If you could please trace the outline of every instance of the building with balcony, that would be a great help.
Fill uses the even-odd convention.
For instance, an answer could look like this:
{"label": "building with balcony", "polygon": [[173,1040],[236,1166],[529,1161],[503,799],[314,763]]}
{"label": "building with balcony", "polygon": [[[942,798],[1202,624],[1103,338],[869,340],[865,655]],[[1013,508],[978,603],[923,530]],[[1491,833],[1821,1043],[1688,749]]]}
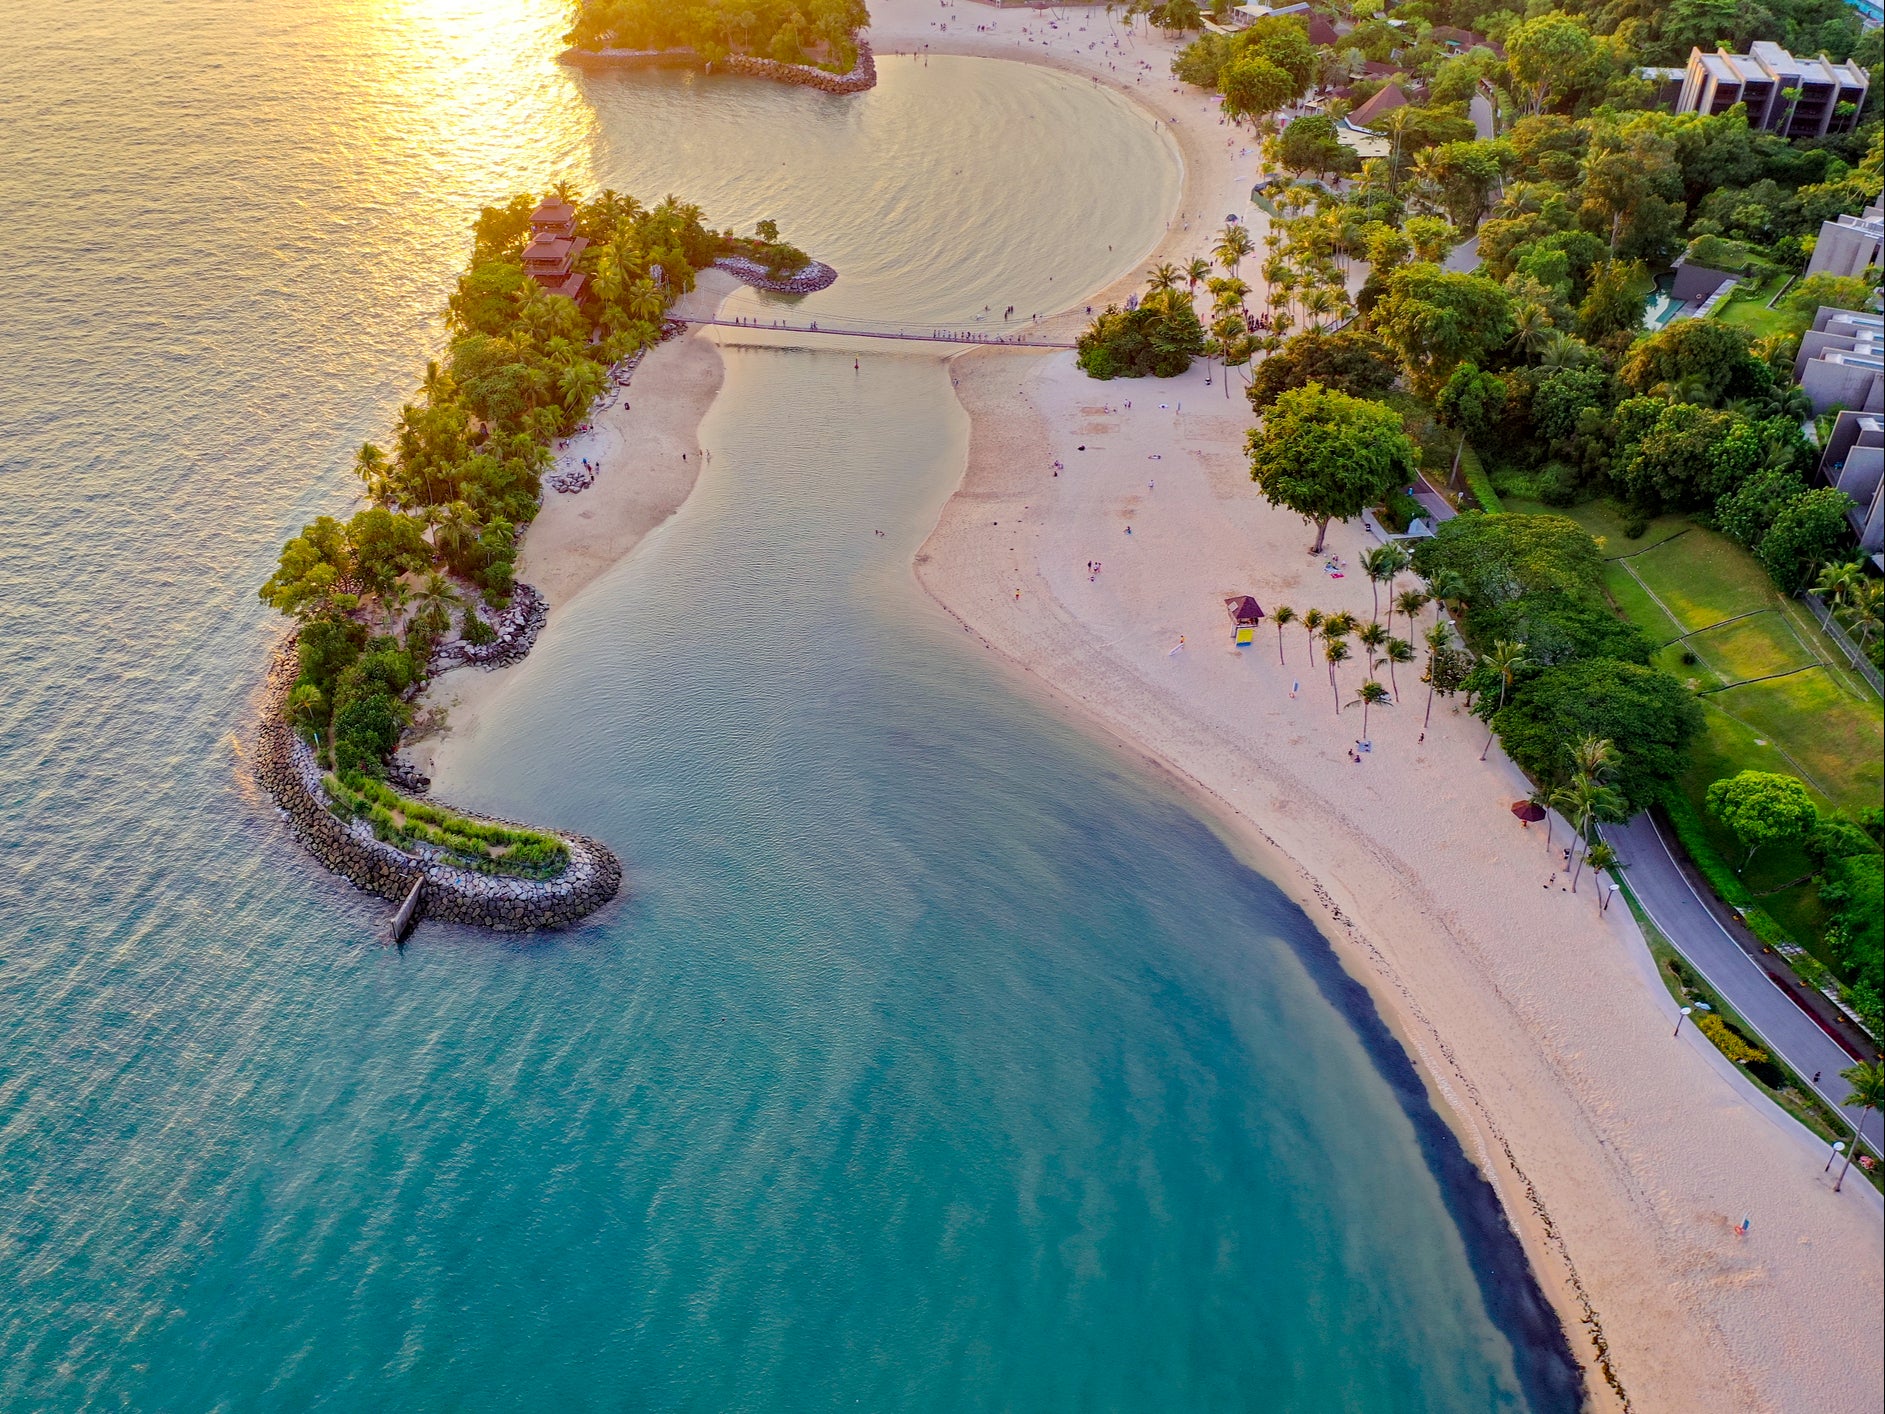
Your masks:
{"label": "building with balcony", "polygon": [[1873,414],[1885,413],[1885,319],[1877,313],[1820,307],[1811,330],[1804,335],[1794,368],[1795,379],[1811,399],[1816,415],[1837,406]]}
{"label": "building with balcony", "polygon": [[1851,60],[1837,64],[1824,57],[1798,58],[1771,41],[1756,41],[1746,54],[1733,54],[1722,48],[1711,54],[1692,48],[1675,111],[1716,115],[1743,103],[1750,126],[1789,138],[1815,138],[1856,128],[1867,98],[1870,75]]}
{"label": "building with balcony", "polygon": [[1842,215],[1835,220],[1823,222],[1806,272],[1808,276],[1823,274],[1842,276],[1860,276],[1868,267],[1881,265],[1881,248],[1885,243],[1885,199],[1869,208],[1860,216]]}
{"label": "building with balcony", "polygon": [[524,271],[548,292],[581,302],[586,291],[587,277],[575,269],[576,262],[588,245],[588,239],[574,236],[575,210],[570,204],[549,198],[540,205],[531,216],[532,238],[521,256]]}
{"label": "building with balcony", "polygon": [[1821,458],[1820,471],[1827,484],[1847,494],[1853,502],[1847,513],[1857,534],[1862,552],[1876,557],[1885,547],[1885,418],[1874,412],[1843,411],[1838,415]]}

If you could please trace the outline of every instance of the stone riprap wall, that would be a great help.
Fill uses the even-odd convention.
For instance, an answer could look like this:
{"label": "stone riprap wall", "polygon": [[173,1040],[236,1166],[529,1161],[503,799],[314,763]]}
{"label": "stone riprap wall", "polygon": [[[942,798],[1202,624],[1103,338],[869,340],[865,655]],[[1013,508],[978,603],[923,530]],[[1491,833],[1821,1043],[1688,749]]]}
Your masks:
{"label": "stone riprap wall", "polygon": [[547,604],[532,586],[519,582],[514,585],[509,604],[489,622],[497,637],[488,644],[473,644],[461,638],[448,640],[434,647],[428,666],[434,675],[464,664],[494,669],[520,661],[528,654],[547,619]]}
{"label": "stone riprap wall", "polygon": [[744,256],[723,256],[714,261],[715,267],[726,271],[750,286],[777,293],[805,294],[829,288],[838,277],[834,268],[814,260],[791,276],[782,278],[771,275],[764,264]]}
{"label": "stone riprap wall", "polygon": [[[537,880],[487,875],[453,866],[423,853],[409,853],[377,839],[365,820],[337,818],[329,809],[315,752],[287,725],[282,708],[299,670],[292,633],[278,650],[269,668],[254,756],[257,778],[286,814],[293,832],[320,862],[361,889],[397,903],[403,900],[417,876],[425,881],[419,916],[513,933],[571,926],[615,897],[621,887],[622,871],[618,858],[600,841],[561,831],[551,831],[569,848],[569,865],[554,879]],[[488,817],[457,813],[513,828],[542,829]]]}
{"label": "stone riprap wall", "polygon": [[874,58],[867,42],[859,40],[857,61],[849,72],[839,75],[814,67],[749,56],[732,56],[709,65],[693,49],[651,50],[604,49],[598,50],[568,49],[559,56],[561,62],[584,68],[686,67],[761,78],[818,89],[832,94],[849,94],[867,91],[877,83]]}

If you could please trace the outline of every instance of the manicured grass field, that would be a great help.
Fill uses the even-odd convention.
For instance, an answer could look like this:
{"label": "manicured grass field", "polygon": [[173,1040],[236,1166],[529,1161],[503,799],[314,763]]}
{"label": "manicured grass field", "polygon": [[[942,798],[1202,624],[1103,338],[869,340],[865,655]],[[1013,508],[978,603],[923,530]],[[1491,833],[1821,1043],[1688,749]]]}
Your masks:
{"label": "manicured grass field", "polygon": [[1778,274],[1756,285],[1742,284],[1714,313],[1714,317],[1743,328],[1757,338],[1790,331],[1798,325],[1797,316],[1766,307],[1767,301],[1775,295],[1788,277],[1784,274]]}
{"label": "manicured grass field", "polygon": [[[1623,534],[1627,514],[1611,502],[1598,501],[1561,511],[1535,503],[1507,500],[1510,512],[1566,515],[1592,534],[1606,558],[1604,585],[1620,611],[1661,645],[1654,662],[1697,690],[1707,726],[1681,783],[1724,858],[1738,863],[1743,853],[1731,834],[1707,817],[1702,804],[1709,783],[1748,768],[1805,778],[1823,805],[1858,810],[1885,800],[1885,707],[1847,671],[1838,653],[1800,609],[1777,591],[1759,563],[1737,544],[1680,516],[1659,517],[1634,541]],[[1822,913],[1813,887],[1788,887],[1812,868],[1802,849],[1758,853],[1746,876],[1748,884],[1802,941],[1817,938]],[[1685,648],[1697,661],[1682,662]]]}

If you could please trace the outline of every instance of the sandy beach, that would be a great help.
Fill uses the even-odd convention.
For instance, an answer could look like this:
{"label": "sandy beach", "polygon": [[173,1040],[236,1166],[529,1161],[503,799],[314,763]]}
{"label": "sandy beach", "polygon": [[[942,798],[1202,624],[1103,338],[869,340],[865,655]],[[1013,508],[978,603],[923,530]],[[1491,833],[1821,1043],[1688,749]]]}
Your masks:
{"label": "sandy beach", "polygon": [[[1401,673],[1402,704],[1374,711],[1371,751],[1353,761],[1360,709],[1336,709],[1326,673],[1300,629],[1263,628],[1252,648],[1232,648],[1223,598],[1250,592],[1264,604],[1370,613],[1367,578],[1328,574],[1305,523],[1260,501],[1240,452],[1250,410],[1200,366],[1181,380],[1091,382],[1064,355],[980,350],[956,357],[957,391],[974,424],[966,477],[917,559],[919,581],[968,631],[1057,700],[1192,784],[1235,841],[1302,900],[1377,997],[1500,1194],[1585,1364],[1596,1408],[1875,1410],[1881,1381],[1881,1202],[1864,1183],[1833,1195],[1822,1148],[1691,1030],[1672,1038],[1674,1013],[1631,915],[1620,901],[1601,916],[1589,877],[1572,894],[1541,829],[1521,830],[1507,810],[1529,787],[1497,750],[1482,764],[1483,727],[1442,702],[1423,738],[1418,666]],[[920,47],[1048,62],[1117,84],[1174,127],[1188,167],[1183,210],[1215,213],[1202,231],[1176,226],[1153,258],[1194,255],[1255,176],[1192,95],[1172,95],[1163,41],[1139,39],[1131,52],[1157,69],[1121,72],[1079,32],[1080,12],[1051,32],[1035,12],[948,8],[880,0],[874,33],[880,53]],[[1351,567],[1372,541],[1357,523],[1331,528],[1330,549]],[[1341,674],[1345,702],[1363,677],[1352,663]]]}
{"label": "sandy beach", "polygon": [[[628,555],[653,530],[684,505],[706,462],[697,431],[723,380],[725,364],[707,329],[696,327],[649,350],[635,370],[629,388],[617,390],[584,430],[562,441],[546,478],[590,463],[602,467],[592,484],[574,495],[546,489],[542,510],[523,535],[516,577],[540,590],[553,617],[595,579]],[[462,667],[439,676],[420,699],[420,711],[445,714],[445,726],[408,744],[402,755],[430,775],[453,736],[467,737],[510,680],[509,670]],[[722,270],[700,271],[695,289],[677,300],[670,313],[680,319],[709,319],[740,282]]]}

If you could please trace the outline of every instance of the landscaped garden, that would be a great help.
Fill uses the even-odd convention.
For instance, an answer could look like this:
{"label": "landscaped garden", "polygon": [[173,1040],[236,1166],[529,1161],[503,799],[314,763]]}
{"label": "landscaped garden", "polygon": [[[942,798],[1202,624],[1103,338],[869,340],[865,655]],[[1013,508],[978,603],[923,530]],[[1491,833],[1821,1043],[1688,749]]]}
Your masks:
{"label": "landscaped garden", "polygon": [[[1885,705],[1853,673],[1802,607],[1777,591],[1760,563],[1744,547],[1681,516],[1658,516],[1635,541],[1627,538],[1628,512],[1605,499],[1558,511],[1591,532],[1604,556],[1604,587],[1620,610],[1659,645],[1652,662],[1692,686],[1703,711],[1704,729],[1691,746],[1671,814],[1687,845],[1733,904],[1756,907],[1756,930],[1771,922],[1823,964],[1844,970],[1844,962],[1827,942],[1827,930],[1837,919],[1821,895],[1826,867],[1810,838],[1776,842],[1758,850],[1738,878],[1733,870],[1747,852],[1739,836],[1707,808],[1708,786],[1750,770],[1803,780],[1821,811],[1859,817],[1885,800]],[[1545,509],[1507,498],[1508,509],[1521,512]]]}
{"label": "landscaped garden", "polygon": [[467,817],[402,795],[370,777],[355,772],[346,783],[331,774],[322,778],[333,812],[341,817],[354,816],[367,820],[377,839],[404,849],[427,845],[439,851],[445,863],[483,873],[545,879],[558,873],[569,863],[567,845],[551,834]]}

